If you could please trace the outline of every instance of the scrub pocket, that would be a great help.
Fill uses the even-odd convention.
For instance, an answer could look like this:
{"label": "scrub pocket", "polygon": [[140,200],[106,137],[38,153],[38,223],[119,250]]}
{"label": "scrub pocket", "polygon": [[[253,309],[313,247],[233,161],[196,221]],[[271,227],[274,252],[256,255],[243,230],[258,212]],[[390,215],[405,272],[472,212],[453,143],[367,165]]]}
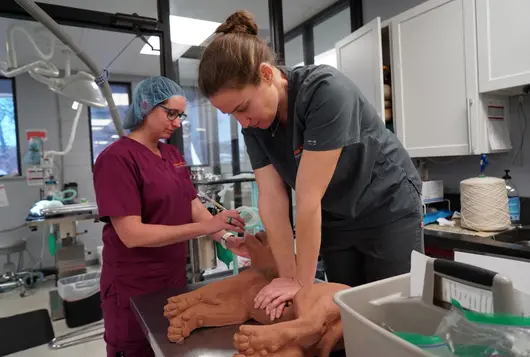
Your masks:
{"label": "scrub pocket", "polygon": [[[133,311],[131,310],[129,301],[130,297],[121,290],[116,283],[111,283],[106,286],[102,286],[102,307],[104,319],[104,325],[105,329],[104,338],[107,345],[107,350],[108,356],[114,356],[120,352],[125,352],[125,356],[129,357],[131,355],[143,356],[150,355],[152,351],[140,325],[137,321]],[[138,354],[141,351],[145,352]],[[149,352],[147,355],[145,351]]]}

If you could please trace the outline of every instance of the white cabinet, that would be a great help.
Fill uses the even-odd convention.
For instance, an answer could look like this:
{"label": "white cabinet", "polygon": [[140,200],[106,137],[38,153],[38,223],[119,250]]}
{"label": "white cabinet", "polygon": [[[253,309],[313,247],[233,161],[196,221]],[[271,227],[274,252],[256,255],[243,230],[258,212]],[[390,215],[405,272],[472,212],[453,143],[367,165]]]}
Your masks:
{"label": "white cabinet", "polygon": [[479,94],[478,88],[476,15],[475,0],[430,0],[400,14],[381,25],[379,19],[374,20],[338,43],[336,47],[338,68],[350,77],[380,114],[385,110],[383,91],[382,66],[389,66],[391,73],[391,99],[392,117],[391,128],[412,157],[422,157],[468,155],[503,151],[490,145],[488,138],[488,98]]}
{"label": "white cabinet", "polygon": [[530,84],[530,0],[477,0],[476,3],[478,55],[479,59],[479,86],[480,92],[488,92],[508,89],[511,93],[520,93],[523,86]]}
{"label": "white cabinet", "polygon": [[381,29],[381,23],[380,18],[376,18],[361,28],[340,41],[336,45],[337,67],[352,80],[360,89],[369,102],[373,105],[381,118],[384,118],[383,81],[383,74],[382,69],[383,65],[382,52]]}
{"label": "white cabinet", "polygon": [[476,66],[476,60],[473,3],[466,0],[437,0],[424,3],[392,18],[391,25],[393,64],[394,112],[396,133],[412,157],[464,155],[473,153],[472,125],[478,112],[474,108],[478,101]]}

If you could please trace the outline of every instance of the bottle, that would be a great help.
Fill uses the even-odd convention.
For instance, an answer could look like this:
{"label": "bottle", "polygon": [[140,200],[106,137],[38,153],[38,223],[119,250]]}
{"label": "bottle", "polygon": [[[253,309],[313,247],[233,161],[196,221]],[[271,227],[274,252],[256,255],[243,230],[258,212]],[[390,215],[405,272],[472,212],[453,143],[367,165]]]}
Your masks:
{"label": "bottle", "polygon": [[508,205],[511,223],[517,226],[520,222],[520,201],[519,194],[513,183],[509,174],[510,170],[505,170],[505,174],[503,178],[506,182],[506,186],[508,198]]}

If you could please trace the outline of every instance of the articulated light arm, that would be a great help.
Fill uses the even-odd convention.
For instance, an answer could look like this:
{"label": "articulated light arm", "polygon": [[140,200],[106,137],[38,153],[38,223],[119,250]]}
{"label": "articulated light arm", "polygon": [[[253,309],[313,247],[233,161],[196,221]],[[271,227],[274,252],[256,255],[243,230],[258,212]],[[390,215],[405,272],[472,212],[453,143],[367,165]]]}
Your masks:
{"label": "articulated light arm", "polygon": [[81,59],[94,74],[98,78],[103,78],[102,91],[107,101],[111,116],[119,136],[126,136],[121,122],[120,114],[114,102],[110,85],[106,79],[106,75],[103,71],[80,47],[76,45],[72,38],[62,30],[58,24],[48,15],[32,0],[14,0],[34,18],[42,24],[62,42],[66,45]]}

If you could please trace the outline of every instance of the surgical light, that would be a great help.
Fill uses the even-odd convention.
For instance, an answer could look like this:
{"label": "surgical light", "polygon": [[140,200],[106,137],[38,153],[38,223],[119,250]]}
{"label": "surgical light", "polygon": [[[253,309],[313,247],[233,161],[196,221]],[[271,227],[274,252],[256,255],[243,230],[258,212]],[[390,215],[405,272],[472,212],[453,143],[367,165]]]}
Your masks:
{"label": "surgical light", "polygon": [[[75,42],[57,23],[32,0],[15,0],[16,3],[29,13],[32,17],[43,25],[75,54],[89,69],[94,74],[93,79],[98,81],[101,86],[102,93],[106,99],[110,113],[118,134],[123,136],[126,135],[121,122],[121,117],[119,111],[114,102],[112,95],[112,91],[107,80],[108,73],[98,66]],[[51,89],[65,95],[73,95],[81,93],[90,95],[86,98],[76,98],[75,100],[81,103],[92,103],[88,105],[98,104],[100,107],[102,103],[99,97],[86,87],[87,76],[81,72],[68,79],[68,75],[59,82],[55,81],[51,87]],[[30,75],[41,82],[46,81],[46,68],[37,68],[37,69],[29,71]],[[73,83],[78,79],[86,85],[73,86]],[[45,63],[51,63],[49,58],[40,56]],[[57,76],[48,76],[50,80]],[[10,44],[14,41],[7,40]]]}
{"label": "surgical light", "polygon": [[60,94],[80,103],[88,106],[92,106],[100,108],[104,108],[107,107],[107,102],[103,96],[101,90],[95,82],[95,78],[91,75],[85,72],[80,71],[75,74],[65,77],[66,78],[51,80],[53,81],[49,87],[53,92]]}

